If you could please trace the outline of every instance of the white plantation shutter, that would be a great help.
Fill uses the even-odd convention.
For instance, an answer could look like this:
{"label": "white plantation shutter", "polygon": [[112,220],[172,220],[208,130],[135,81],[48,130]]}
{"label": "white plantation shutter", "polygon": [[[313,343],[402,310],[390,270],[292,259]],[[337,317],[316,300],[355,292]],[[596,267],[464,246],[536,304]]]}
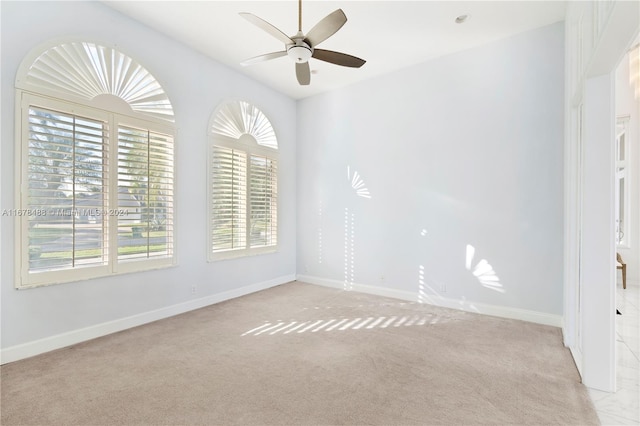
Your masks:
{"label": "white plantation shutter", "polygon": [[19,204],[13,209],[3,209],[3,215],[16,216],[16,251],[20,272],[16,274],[16,287],[22,288],[81,280],[121,273],[166,267],[175,264],[174,224],[174,117],[171,102],[162,87],[149,71],[132,58],[110,47],[81,41],[73,41],[47,47],[39,46],[27,55],[20,65],[16,78],[17,117],[20,125],[16,130],[16,142]]}
{"label": "white plantation shutter", "polygon": [[211,231],[212,251],[214,252],[238,249],[244,249],[246,245],[246,181],[247,161],[245,152],[223,147],[214,146],[212,151],[211,166],[211,207],[212,216]]}
{"label": "white plantation shutter", "polygon": [[277,164],[275,160],[265,157],[252,155],[250,163],[250,183],[249,187],[250,199],[250,247],[259,247],[272,246],[277,244]]}
{"label": "white plantation shutter", "polygon": [[[21,268],[19,288],[98,277],[111,274],[169,266],[174,263],[174,238],[173,233],[174,213],[173,192],[174,182],[173,137],[164,131],[168,126],[129,118],[99,110],[25,94],[22,102],[23,118],[21,144],[21,206],[14,210],[19,230],[19,248]],[[138,123],[142,126],[123,125],[122,120]]]}
{"label": "white plantation shutter", "polygon": [[263,113],[254,106],[242,101],[236,101],[222,105],[212,117],[210,130],[209,187],[209,231],[210,241],[209,260],[221,259],[275,251],[277,247],[278,198],[277,183],[277,139],[269,121]]}
{"label": "white plantation shutter", "polygon": [[79,41],[59,44],[39,53],[33,62],[28,64],[28,72],[23,76],[19,76],[17,82],[21,88],[37,93],[64,98],[68,95],[89,101],[106,94],[116,96],[125,102],[132,111],[161,120],[174,122],[172,105],[162,87],[149,71],[132,58],[110,47],[88,42]]}
{"label": "white plantation shutter", "polygon": [[173,252],[173,140],[171,136],[143,129],[119,125],[118,132],[118,211],[123,212],[118,217],[118,260],[126,260],[171,257]]}
{"label": "white plantation shutter", "polygon": [[107,149],[108,125],[102,121],[38,107],[29,107],[28,112],[27,208],[28,232],[28,269],[31,273],[107,264],[108,242],[105,231],[107,225],[100,214],[105,208],[108,179]]}

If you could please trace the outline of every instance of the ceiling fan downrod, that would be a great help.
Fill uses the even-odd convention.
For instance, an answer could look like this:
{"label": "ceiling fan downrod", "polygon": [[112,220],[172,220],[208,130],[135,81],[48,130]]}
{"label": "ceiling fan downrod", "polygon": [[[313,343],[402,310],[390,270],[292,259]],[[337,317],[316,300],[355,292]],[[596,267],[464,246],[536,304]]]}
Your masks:
{"label": "ceiling fan downrod", "polygon": [[313,49],[308,44],[304,42],[304,35],[302,31],[302,0],[298,0],[298,33],[290,39],[295,43],[287,47],[287,55],[295,62],[300,64],[305,63],[312,57]]}

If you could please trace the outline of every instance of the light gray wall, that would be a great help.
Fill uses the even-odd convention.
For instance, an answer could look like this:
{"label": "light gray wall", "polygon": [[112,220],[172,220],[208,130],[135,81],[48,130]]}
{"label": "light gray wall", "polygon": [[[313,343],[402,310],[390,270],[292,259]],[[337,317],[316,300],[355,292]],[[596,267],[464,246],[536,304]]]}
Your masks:
{"label": "light gray wall", "polygon": [[[151,72],[163,86],[173,104],[178,129],[176,141],[176,178],[178,267],[168,269],[18,291],[14,287],[14,223],[12,218],[1,217],[1,283],[2,335],[1,348],[5,348],[159,309],[222,292],[295,274],[296,189],[295,174],[295,102],[127,18],[98,2],[3,2],[1,6],[1,95],[1,209],[15,208],[14,147],[14,83],[17,69],[24,56],[34,47],[53,39],[85,39],[113,46],[137,60]],[[206,263],[206,151],[208,121],[215,107],[228,98],[241,98],[255,104],[267,115],[276,131],[280,148],[279,178],[280,208],[280,249],[277,254],[211,263]],[[197,294],[191,295],[192,284],[197,285]]]}
{"label": "light gray wall", "polygon": [[[563,116],[564,28],[562,22],[472,50],[445,57],[334,92],[298,101],[298,204],[297,273],[321,279],[343,281],[347,288],[354,283],[415,293],[417,299],[441,296],[469,304],[482,303],[560,315],[562,311],[563,284]],[[472,272],[484,258],[499,280],[485,287]],[[359,173],[372,198],[358,197],[348,178],[348,170]],[[476,249],[473,258],[467,255],[468,244]]]}

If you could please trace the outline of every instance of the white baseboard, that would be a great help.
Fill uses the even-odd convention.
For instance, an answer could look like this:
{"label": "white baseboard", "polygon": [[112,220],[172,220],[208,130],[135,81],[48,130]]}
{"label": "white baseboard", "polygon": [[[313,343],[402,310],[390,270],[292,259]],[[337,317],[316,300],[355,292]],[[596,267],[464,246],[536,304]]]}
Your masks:
{"label": "white baseboard", "polygon": [[0,351],[0,364],[4,364],[83,342],[89,340],[180,314],[273,287],[295,280],[295,275],[287,275],[270,280],[249,285],[236,289],[200,298],[131,316],[91,326],[6,348]]}
{"label": "white baseboard", "polygon": [[[422,302],[433,305],[492,316],[519,320],[558,327],[562,327],[562,316],[515,308],[479,303],[447,298],[437,295],[431,295],[425,297]],[[417,293],[400,290],[354,283],[349,285],[349,290],[354,291],[410,301],[418,301]],[[345,285],[343,281],[327,279],[319,277],[306,275],[297,275],[297,280],[302,282],[334,288],[345,289]]]}
{"label": "white baseboard", "polygon": [[[224,292],[119,319],[25,343],[0,350],[0,364],[5,364],[37,355],[152,322],[270,288],[295,280],[312,284],[339,289],[344,289],[344,283],[340,281],[305,275],[288,275]],[[465,311],[507,318],[560,327],[562,323],[562,316],[514,308],[478,303],[472,303],[438,296],[426,298],[425,303]],[[417,295],[413,292],[353,283],[349,290],[409,301],[417,301]]]}

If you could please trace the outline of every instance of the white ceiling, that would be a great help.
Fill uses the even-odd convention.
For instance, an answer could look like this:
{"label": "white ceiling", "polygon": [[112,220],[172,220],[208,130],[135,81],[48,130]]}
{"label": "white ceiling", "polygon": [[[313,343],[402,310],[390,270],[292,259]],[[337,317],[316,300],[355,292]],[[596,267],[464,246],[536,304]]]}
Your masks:
{"label": "white ceiling", "polygon": [[[241,17],[238,12],[250,12],[269,22],[290,36],[296,34],[298,13],[296,0],[272,1],[237,1],[105,1],[107,5],[197,50],[206,55],[295,99],[300,99],[423,62],[563,20],[566,5],[564,1],[367,1],[360,0],[328,1],[303,1],[303,32],[307,32],[326,15],[338,8],[344,9],[348,22],[333,36],[321,44],[320,48],[347,53],[368,60],[362,68],[356,69],[333,65],[314,59],[310,61],[312,73],[310,86],[299,86],[295,77],[294,64],[287,56],[246,67],[239,66],[241,61],[261,54],[284,50],[281,42]],[[463,24],[455,24],[455,17],[465,14],[471,17]]]}

